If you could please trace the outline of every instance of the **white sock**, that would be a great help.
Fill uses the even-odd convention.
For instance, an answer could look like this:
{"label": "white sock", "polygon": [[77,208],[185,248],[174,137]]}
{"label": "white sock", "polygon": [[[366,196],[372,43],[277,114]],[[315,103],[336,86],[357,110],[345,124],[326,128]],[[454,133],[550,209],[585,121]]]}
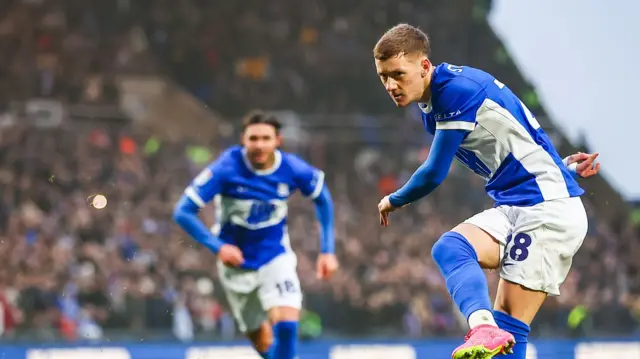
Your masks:
{"label": "white sock", "polygon": [[469,315],[468,322],[471,329],[475,328],[476,326],[483,325],[491,325],[497,327],[497,325],[492,314],[489,310],[478,310]]}

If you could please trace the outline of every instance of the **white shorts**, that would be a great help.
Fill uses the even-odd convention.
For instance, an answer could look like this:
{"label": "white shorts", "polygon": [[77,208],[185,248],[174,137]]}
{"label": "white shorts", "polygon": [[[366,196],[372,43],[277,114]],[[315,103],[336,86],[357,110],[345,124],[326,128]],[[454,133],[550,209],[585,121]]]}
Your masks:
{"label": "white shorts", "polygon": [[267,310],[276,307],[291,307],[300,309],[302,305],[302,294],[299,280],[297,274],[297,256],[290,251],[275,258],[257,270],[250,270],[227,267],[218,261],[218,273],[230,307],[240,331],[244,333],[256,331],[267,318]]}
{"label": "white shorts", "polygon": [[573,257],[582,244],[587,232],[588,222],[584,207],[579,197],[575,197],[542,202],[530,207],[501,206],[486,210],[465,221],[482,229],[494,237],[501,245],[502,258],[500,268],[500,275],[503,279],[522,285],[527,288],[545,292],[551,295],[560,295],[559,288],[566,278],[570,269]]}

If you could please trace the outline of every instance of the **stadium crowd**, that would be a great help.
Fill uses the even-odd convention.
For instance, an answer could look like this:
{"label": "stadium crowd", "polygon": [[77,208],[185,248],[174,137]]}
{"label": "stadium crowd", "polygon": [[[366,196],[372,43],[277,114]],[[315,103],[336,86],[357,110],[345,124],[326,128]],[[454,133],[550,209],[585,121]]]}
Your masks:
{"label": "stadium crowd", "polygon": [[[164,71],[218,111],[233,117],[250,107],[289,108],[303,112],[376,114],[385,110],[386,93],[370,90],[379,87],[371,66],[370,49],[380,31],[400,20],[447,31],[432,31],[433,49],[449,61],[477,65],[499,75],[530,103],[526,86],[488,29],[484,16],[491,1],[377,1],[377,7],[363,1],[259,1],[217,3],[193,0],[167,1],[6,0],[0,4],[0,62],[0,110],[12,101],[48,96],[67,102],[116,102],[118,93],[110,78],[119,71]],[[224,143],[234,142],[231,134],[196,155],[188,143],[167,143],[127,128],[113,129],[65,126],[46,129],[23,121],[0,129],[0,305],[3,339],[111,339],[119,336],[145,338],[170,334],[187,341],[200,333],[204,338],[233,337],[236,333],[216,279],[214,256],[198,246],[170,222],[172,206],[187,183]],[[464,332],[464,323],[451,303],[438,270],[430,258],[430,248],[439,235],[467,217],[491,205],[484,194],[481,181],[456,165],[446,183],[430,197],[393,216],[392,228],[381,230],[374,210],[379,198],[403,183],[428,152],[428,143],[408,145],[403,136],[377,141],[387,133],[383,127],[355,131],[349,141],[335,141],[336,127],[314,128],[311,141],[295,149],[326,171],[336,204],[337,250],[343,267],[330,283],[316,282],[314,272],[318,238],[312,207],[297,196],[290,205],[290,232],[299,260],[299,273],[304,286],[306,308],[320,315],[327,334],[370,335],[444,336]],[[598,220],[598,209],[588,204],[590,232],[559,297],[548,300],[533,329],[547,335],[625,334],[637,330],[640,318],[640,279],[637,260],[640,252],[637,229],[629,223],[615,224]],[[91,207],[92,198],[99,193],[109,200],[105,209]],[[410,115],[396,126],[409,135],[414,125]],[[494,290],[498,275],[489,273],[491,285]],[[202,215],[210,221],[212,213],[208,208]]]}
{"label": "stadium crowd", "polygon": [[[384,91],[370,91],[379,82],[372,74],[371,48],[383,30],[399,21],[417,23],[428,30],[443,29],[447,31],[430,31],[435,60],[475,65],[497,74],[517,72],[485,21],[492,0],[461,0],[449,2],[404,0],[400,3],[380,0],[373,4],[367,1],[353,1],[346,5],[342,1],[294,0],[226,2],[195,0],[156,1],[148,0],[89,1],[71,0],[5,0],[0,5],[0,50],[4,55],[0,61],[0,98],[6,101],[38,96],[56,98],[72,102],[113,101],[116,97],[113,79],[117,73],[164,72],[219,112],[229,115],[240,115],[249,104],[262,108],[288,108],[305,112],[387,112]],[[512,88],[524,89],[526,84],[512,82]]]}
{"label": "stadium crowd", "polygon": [[[0,284],[6,329],[19,336],[21,329],[47,336],[63,335],[67,340],[84,336],[99,338],[113,328],[151,336],[174,329],[176,335],[198,332],[233,336],[234,328],[217,285],[212,253],[198,247],[170,221],[173,203],[199,167],[184,145],[167,144],[133,134],[100,130],[45,129],[17,126],[0,131],[0,230]],[[293,245],[299,256],[299,271],[306,293],[306,307],[321,316],[327,332],[357,335],[449,335],[463,330],[438,270],[430,258],[430,248],[439,235],[463,219],[490,205],[482,192],[482,182],[457,165],[444,185],[431,197],[394,216],[391,230],[381,230],[373,211],[378,200],[405,179],[425,155],[426,148],[405,152],[402,162],[397,160],[399,155],[382,147],[345,145],[316,142],[312,149],[327,173],[336,203],[338,251],[343,267],[329,284],[315,280],[314,261],[318,249],[317,232],[311,205],[298,197],[292,201],[290,223]],[[619,238],[603,223],[597,222],[594,209],[589,207],[591,230],[558,299],[550,299],[540,316],[537,328],[548,334],[569,334],[571,311],[591,311],[592,329],[581,324],[580,331],[629,332],[637,328],[638,294],[625,293],[631,279],[620,275],[622,259],[633,260],[618,250]],[[109,202],[103,210],[90,206],[94,195],[103,194]],[[206,211],[203,217],[211,223],[212,211]],[[495,289],[496,274],[488,275]],[[339,152],[343,157],[338,161],[332,160]]]}

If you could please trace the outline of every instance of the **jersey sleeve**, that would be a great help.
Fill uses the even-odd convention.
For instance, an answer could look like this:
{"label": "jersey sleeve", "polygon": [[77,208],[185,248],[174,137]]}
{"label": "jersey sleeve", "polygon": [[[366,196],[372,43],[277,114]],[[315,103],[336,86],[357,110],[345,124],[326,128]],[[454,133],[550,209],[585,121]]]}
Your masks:
{"label": "jersey sleeve", "polygon": [[321,193],[324,186],[324,179],[325,175],[323,171],[314,167],[301,159],[291,154],[289,158],[290,165],[292,168],[294,180],[296,186],[304,196],[315,200]]}
{"label": "jersey sleeve", "polygon": [[185,195],[199,207],[202,208],[208,203],[218,194],[222,192],[225,173],[228,164],[227,156],[223,155],[217,160],[212,163],[202,170],[193,180],[189,186],[185,189]]}
{"label": "jersey sleeve", "polygon": [[469,79],[463,77],[459,77],[447,83],[438,95],[438,108],[434,108],[435,112],[436,130],[458,130],[471,131],[475,128],[476,122],[476,115],[485,97],[484,89],[477,83]]}

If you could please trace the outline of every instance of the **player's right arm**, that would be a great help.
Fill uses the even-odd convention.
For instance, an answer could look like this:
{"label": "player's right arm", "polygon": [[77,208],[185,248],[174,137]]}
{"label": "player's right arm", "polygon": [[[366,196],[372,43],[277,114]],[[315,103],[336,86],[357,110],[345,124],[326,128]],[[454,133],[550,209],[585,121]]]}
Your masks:
{"label": "player's right arm", "polygon": [[[445,179],[458,149],[468,134],[475,128],[477,111],[485,94],[483,88],[473,81],[465,78],[458,78],[446,84],[439,91],[438,103],[433,109],[436,123],[434,139],[427,160],[414,173],[405,185],[390,195],[383,198],[378,205],[381,225],[388,226],[388,214],[426,196],[438,187]],[[458,70],[455,66],[451,71]]]}
{"label": "player's right arm", "polygon": [[400,208],[429,194],[443,182],[447,175],[458,149],[466,137],[475,127],[476,122],[475,117],[484,95],[483,89],[476,83],[465,78],[461,78],[453,81],[440,91],[438,108],[434,107],[436,122],[435,136],[427,160],[414,173],[404,186],[389,196],[389,204],[395,208]]}
{"label": "player's right arm", "polygon": [[219,255],[221,260],[227,264],[239,266],[243,261],[242,254],[238,248],[226,244],[219,238],[211,233],[210,229],[198,218],[198,212],[208,204],[217,194],[221,193],[224,183],[224,174],[226,170],[224,155],[216,161],[203,170],[192,182],[185,190],[184,193],[174,207],[173,217],[174,221],[178,224],[194,239],[213,252]]}

